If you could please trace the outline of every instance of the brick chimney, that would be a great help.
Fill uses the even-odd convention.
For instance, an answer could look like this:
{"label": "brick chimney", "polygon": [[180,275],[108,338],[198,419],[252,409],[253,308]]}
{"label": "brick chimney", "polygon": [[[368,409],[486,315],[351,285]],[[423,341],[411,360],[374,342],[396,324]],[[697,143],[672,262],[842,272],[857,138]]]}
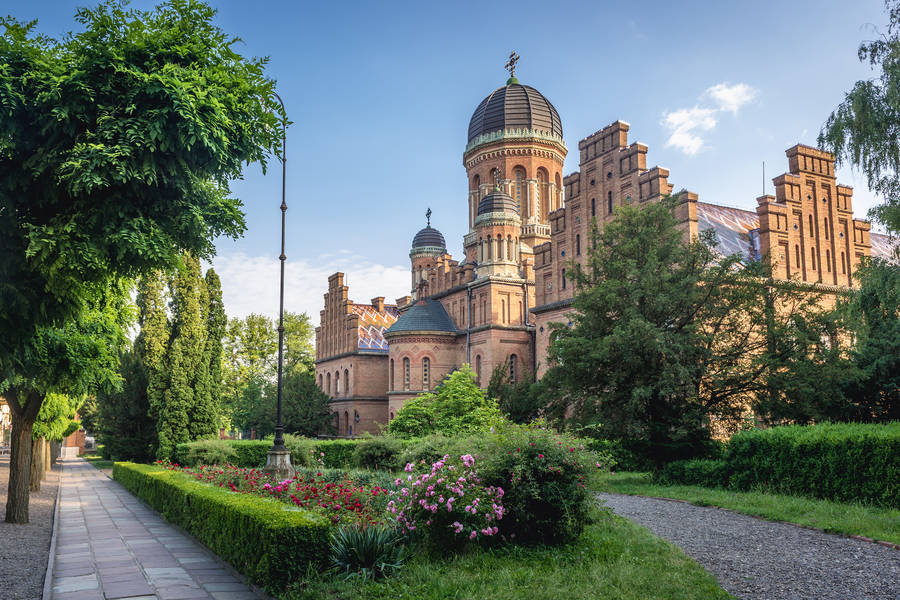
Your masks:
{"label": "brick chimney", "polygon": [[371,303],[375,309],[379,313],[384,311],[384,296],[372,298]]}

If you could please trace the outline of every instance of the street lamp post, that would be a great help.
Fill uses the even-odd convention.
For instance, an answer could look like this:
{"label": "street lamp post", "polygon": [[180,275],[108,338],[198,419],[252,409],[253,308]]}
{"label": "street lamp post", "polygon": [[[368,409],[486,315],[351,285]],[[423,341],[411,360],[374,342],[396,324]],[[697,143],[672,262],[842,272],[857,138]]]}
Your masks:
{"label": "street lamp post", "polygon": [[[282,202],[280,207],[281,211],[281,238],[280,269],[278,348],[277,395],[277,412],[274,443],[272,449],[268,451],[267,461],[264,471],[270,474],[279,481],[293,478],[296,472],[290,461],[290,451],[285,448],[283,435],[284,429],[282,422],[283,361],[284,323],[283,323],[285,251],[285,217],[287,208],[286,199],[286,123],[283,119],[282,128]],[[286,120],[286,113],[283,101],[278,94],[272,93],[281,105],[282,115]]]}

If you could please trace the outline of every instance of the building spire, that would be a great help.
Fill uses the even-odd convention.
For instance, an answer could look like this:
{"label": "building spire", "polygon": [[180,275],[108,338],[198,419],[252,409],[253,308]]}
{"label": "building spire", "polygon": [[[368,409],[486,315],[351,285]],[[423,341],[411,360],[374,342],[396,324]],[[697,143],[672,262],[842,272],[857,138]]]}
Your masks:
{"label": "building spire", "polygon": [[432,214],[430,207],[426,211],[427,227],[430,227],[430,218]]}
{"label": "building spire", "polygon": [[505,69],[509,71],[510,75],[506,85],[518,84],[518,80],[515,76],[516,65],[520,57],[515,51],[512,51],[506,64]]}

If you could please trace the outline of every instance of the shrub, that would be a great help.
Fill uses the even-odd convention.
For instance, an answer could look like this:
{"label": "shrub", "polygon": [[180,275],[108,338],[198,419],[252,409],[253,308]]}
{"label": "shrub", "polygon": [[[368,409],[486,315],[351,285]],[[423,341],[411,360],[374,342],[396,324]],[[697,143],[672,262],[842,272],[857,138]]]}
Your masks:
{"label": "shrub", "polygon": [[432,434],[422,438],[410,441],[400,456],[400,464],[404,465],[410,463],[416,465],[425,464],[430,465],[438,461],[446,454],[455,454],[455,452],[451,452],[451,448],[454,444],[454,440],[439,433],[437,434]]}
{"label": "shrub", "polygon": [[609,455],[588,450],[582,440],[555,433],[539,424],[531,426],[508,425],[489,438],[485,452],[485,461],[481,472],[486,485],[502,486],[505,491],[503,499],[506,514],[500,524],[500,532],[506,539],[519,543],[565,543],[579,536],[592,517],[596,504],[592,489],[598,472],[607,470],[612,461]]}
{"label": "shrub", "polygon": [[834,424],[826,423],[810,426],[790,426],[739,432],[729,442],[725,457],[730,473],[730,486],[743,490],[761,487],[780,493],[804,495],[845,502],[861,501],[891,507],[900,507],[900,421],[887,424]]}
{"label": "shrub", "polygon": [[376,579],[386,576],[402,566],[408,556],[404,544],[404,536],[394,529],[386,526],[344,526],[336,529],[333,533],[330,545],[330,555],[332,566],[340,572],[348,573],[348,576],[359,576],[365,579],[371,578]]}
{"label": "shrub", "polygon": [[695,485],[709,487],[727,487],[729,480],[727,463],[723,460],[694,459],[683,461],[674,461],[665,465],[655,476],[656,481],[663,484],[672,484]]}
{"label": "shrub", "polygon": [[420,437],[435,433],[442,433],[449,436],[469,434],[482,431],[487,431],[503,423],[503,418],[496,400],[487,398],[484,391],[477,384],[474,375],[467,365],[449,374],[433,392],[427,392],[407,402],[388,426],[388,431],[392,434],[403,438]]}
{"label": "shrub", "polygon": [[361,439],[355,446],[352,458],[352,463],[354,467],[394,471],[401,469],[400,457],[405,445],[401,440],[388,436],[370,437]]}
{"label": "shrub", "polygon": [[285,448],[290,451],[292,464],[295,468],[306,467],[312,467],[317,465],[315,444],[315,440],[290,434],[284,434],[284,440]]}
{"label": "shrub", "polygon": [[189,479],[187,475],[152,465],[141,465],[130,463],[115,463],[112,477],[160,513],[168,521],[182,527],[232,566],[271,593],[282,591],[292,582],[304,576],[309,568],[321,568],[328,553],[331,527],[327,519],[303,509],[285,510],[284,503],[243,494],[238,494]]}
{"label": "shrub", "polygon": [[326,468],[339,469],[346,469],[352,466],[352,458],[355,447],[361,440],[337,439],[331,440],[317,440],[314,442],[316,451],[318,452]]}
{"label": "shrub", "polygon": [[221,465],[232,463],[237,453],[233,447],[225,440],[209,439],[195,442],[188,444],[188,450],[185,463],[192,465],[198,464]]}
{"label": "shrub", "polygon": [[[476,458],[467,454],[452,460],[448,454],[431,465],[425,473],[407,475],[406,482],[399,478],[395,481],[397,486],[405,485],[388,504],[388,510],[397,517],[398,524],[405,533],[419,531],[432,546],[443,548],[458,548],[473,540],[488,538],[498,534],[497,524],[504,516],[503,501],[504,491],[500,486],[485,486],[475,468]],[[405,470],[411,474],[414,470],[414,465],[410,462]]]}

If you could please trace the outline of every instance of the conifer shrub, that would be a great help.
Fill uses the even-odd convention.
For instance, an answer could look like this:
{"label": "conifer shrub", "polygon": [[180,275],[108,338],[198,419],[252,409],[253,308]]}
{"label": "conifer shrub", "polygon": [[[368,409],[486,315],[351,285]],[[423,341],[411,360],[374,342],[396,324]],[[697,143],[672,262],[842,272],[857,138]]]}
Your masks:
{"label": "conifer shrub", "polygon": [[231,444],[226,440],[212,439],[202,440],[187,444],[188,448],[184,464],[193,465],[199,464],[216,465],[221,465],[233,463],[237,453]]}

